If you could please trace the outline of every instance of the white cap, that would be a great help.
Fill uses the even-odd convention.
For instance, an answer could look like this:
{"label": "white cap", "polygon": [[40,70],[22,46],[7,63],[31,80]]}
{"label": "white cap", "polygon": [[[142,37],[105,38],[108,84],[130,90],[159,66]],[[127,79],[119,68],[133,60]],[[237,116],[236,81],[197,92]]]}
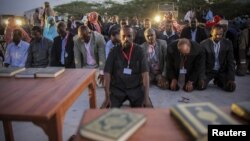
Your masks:
{"label": "white cap", "polygon": [[84,16],[81,21],[83,22],[81,23],[87,23],[88,19],[87,20],[87,16]]}

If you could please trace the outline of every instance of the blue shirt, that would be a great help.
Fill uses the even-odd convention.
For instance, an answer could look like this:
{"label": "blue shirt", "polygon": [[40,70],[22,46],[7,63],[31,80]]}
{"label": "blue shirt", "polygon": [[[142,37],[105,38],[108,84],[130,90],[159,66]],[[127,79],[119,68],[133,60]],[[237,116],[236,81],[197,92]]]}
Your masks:
{"label": "blue shirt", "polygon": [[215,60],[214,66],[213,70],[219,70],[220,67],[219,58],[220,44],[220,42],[216,43],[214,41],[214,46]]}
{"label": "blue shirt", "polygon": [[210,10],[209,10],[206,15],[205,18],[207,21],[212,21],[213,19],[213,12]]}
{"label": "blue shirt", "polygon": [[13,44],[13,42],[8,45],[7,48],[5,55],[5,59],[4,63],[7,64],[8,64],[12,67],[24,67],[27,59],[28,51],[29,45],[30,47],[29,43],[26,42],[21,40],[19,44],[17,45],[16,46],[14,42]]}
{"label": "blue shirt", "polygon": [[52,42],[57,35],[58,37],[57,29],[55,25],[54,26],[48,27],[44,27],[43,36],[51,40]]}
{"label": "blue shirt", "polygon": [[193,32],[191,29],[191,39],[192,41],[196,41],[197,27]]}
{"label": "blue shirt", "polygon": [[114,45],[110,39],[106,44],[105,50],[106,60],[108,56],[109,55],[110,49],[114,47]]}

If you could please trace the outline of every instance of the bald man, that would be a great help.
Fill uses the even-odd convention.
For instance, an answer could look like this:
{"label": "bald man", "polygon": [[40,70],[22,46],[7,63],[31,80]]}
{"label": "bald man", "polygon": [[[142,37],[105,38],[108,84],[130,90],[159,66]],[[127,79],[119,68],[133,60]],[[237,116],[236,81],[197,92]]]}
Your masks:
{"label": "bald man", "polygon": [[[202,65],[204,58],[205,60],[202,48],[200,47],[198,43],[189,40],[185,38],[182,38],[170,44],[167,49],[167,74],[168,80],[170,83],[170,90],[177,91],[183,84],[183,89],[188,92],[190,92],[194,90],[194,88],[200,89],[199,76],[201,76],[202,71],[204,71],[204,65]],[[183,79],[183,82],[181,82],[181,79]],[[182,76],[184,77],[179,77]]]}
{"label": "bald man", "polygon": [[121,107],[124,101],[129,100],[131,107],[152,107],[152,104],[149,98],[149,71],[147,63],[146,58],[141,47],[133,43],[134,35],[133,29],[128,26],[124,26],[120,31],[120,36],[121,44],[111,50],[108,57],[105,65],[104,74],[105,99],[102,106],[103,108],[110,107]]}

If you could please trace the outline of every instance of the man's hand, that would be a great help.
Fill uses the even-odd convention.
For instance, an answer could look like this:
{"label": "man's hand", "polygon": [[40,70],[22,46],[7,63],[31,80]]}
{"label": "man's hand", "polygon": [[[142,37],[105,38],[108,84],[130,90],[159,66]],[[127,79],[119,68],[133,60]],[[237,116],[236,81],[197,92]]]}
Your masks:
{"label": "man's hand", "polygon": [[158,78],[157,86],[163,89],[168,89],[169,87],[169,85],[165,78],[162,76],[160,76],[159,80]]}
{"label": "man's hand", "polygon": [[177,81],[178,80],[174,79],[171,81],[170,88],[170,89],[175,91],[176,89],[177,91]]}
{"label": "man's hand", "polygon": [[99,83],[103,86],[104,84],[104,75],[99,74],[98,79]]}
{"label": "man's hand", "polygon": [[144,99],[143,104],[142,106],[146,108],[153,108],[153,106],[151,101],[149,97],[148,97]]}
{"label": "man's hand", "polygon": [[111,102],[109,96],[107,99],[106,97],[101,107],[101,109],[108,108],[112,107],[111,106]]}
{"label": "man's hand", "polygon": [[194,82],[188,81],[185,86],[185,91],[189,92],[193,91],[193,83]]}

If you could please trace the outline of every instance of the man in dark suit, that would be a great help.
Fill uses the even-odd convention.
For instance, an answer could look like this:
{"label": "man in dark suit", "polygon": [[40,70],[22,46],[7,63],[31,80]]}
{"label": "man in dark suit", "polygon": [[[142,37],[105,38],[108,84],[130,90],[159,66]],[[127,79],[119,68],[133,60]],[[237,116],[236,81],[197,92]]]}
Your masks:
{"label": "man in dark suit", "polygon": [[205,62],[203,63],[205,66],[205,70],[204,75],[205,73],[205,79],[204,83],[205,83],[204,87],[205,89],[210,80],[214,79],[214,83],[226,91],[232,92],[235,90],[236,86],[235,81],[234,83],[235,77],[235,68],[233,50],[232,43],[228,40],[224,38],[223,37],[223,26],[219,25],[216,25],[212,28],[211,33],[212,37],[205,40],[201,43],[201,47],[203,48],[205,52],[206,58]]}
{"label": "man in dark suit", "polygon": [[184,85],[183,88],[185,91],[190,92],[195,88],[200,89],[199,77],[201,73],[204,69],[202,64],[204,59],[205,59],[204,56],[202,48],[200,47],[198,43],[189,40],[184,38],[182,38],[170,44],[167,49],[167,76],[168,80],[170,83],[170,90],[177,91],[182,84]]}
{"label": "man in dark suit", "polygon": [[63,66],[66,68],[75,68],[74,58],[74,54],[73,47],[74,47],[73,36],[69,31],[67,34],[66,27],[66,26],[64,22],[60,22],[57,27],[57,31],[59,35],[60,36],[55,37],[54,40],[53,46],[51,50],[51,66]]}
{"label": "man in dark suit", "polygon": [[179,37],[177,33],[175,31],[173,25],[173,21],[171,20],[166,20],[165,25],[165,29],[164,31],[160,33],[159,38],[160,39],[164,40],[166,41],[168,45],[172,43],[174,41],[178,39],[179,39]]}
{"label": "man in dark suit", "polygon": [[197,19],[193,18],[192,18],[190,22],[190,26],[185,27],[182,31],[181,34],[181,38],[186,38],[196,42],[199,43],[207,38],[206,32],[205,32],[204,28],[202,28],[198,26],[198,22]]}

